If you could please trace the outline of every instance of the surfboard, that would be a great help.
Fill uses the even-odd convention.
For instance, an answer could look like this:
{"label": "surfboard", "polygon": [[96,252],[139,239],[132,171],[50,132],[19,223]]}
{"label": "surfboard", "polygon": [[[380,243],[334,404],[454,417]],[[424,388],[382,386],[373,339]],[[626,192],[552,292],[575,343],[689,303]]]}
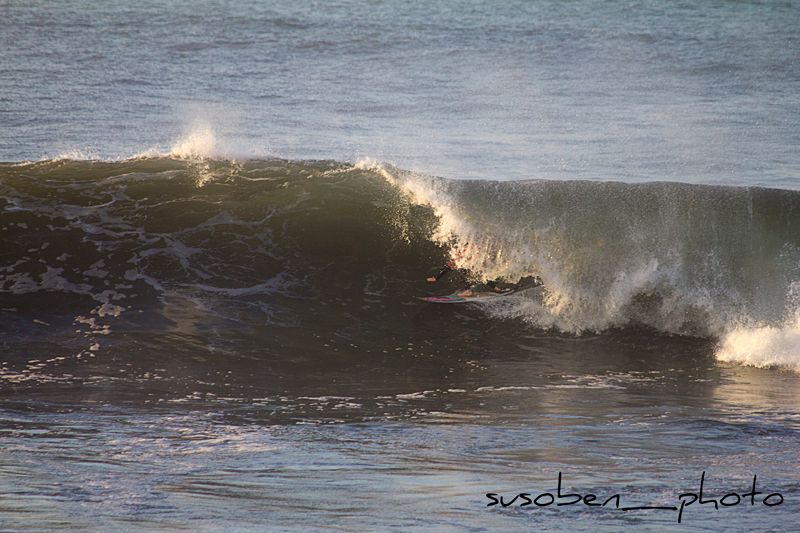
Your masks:
{"label": "surfboard", "polygon": [[472,296],[459,296],[459,291],[450,295],[442,296],[437,296],[417,297],[421,300],[433,303],[442,303],[446,304],[463,303],[486,301],[507,296],[515,292],[513,288],[499,293],[491,291],[477,292]]}

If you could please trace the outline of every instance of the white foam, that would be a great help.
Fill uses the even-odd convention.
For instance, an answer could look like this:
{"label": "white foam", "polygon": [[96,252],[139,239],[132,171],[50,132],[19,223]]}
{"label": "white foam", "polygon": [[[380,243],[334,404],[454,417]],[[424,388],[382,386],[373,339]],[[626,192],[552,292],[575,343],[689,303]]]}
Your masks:
{"label": "white foam", "polygon": [[734,329],[723,336],[715,354],[717,360],[764,368],[776,366],[784,367],[800,372],[800,323],[795,322],[782,326],[741,327]]}
{"label": "white foam", "polygon": [[425,399],[436,392],[432,390],[426,390],[422,391],[404,394],[400,394],[394,395],[396,399],[404,400],[415,399]]}
{"label": "white foam", "polygon": [[795,281],[788,286],[785,319],[782,324],[745,324],[730,328],[721,338],[715,353],[716,360],[763,368],[779,366],[800,372],[800,281]]}

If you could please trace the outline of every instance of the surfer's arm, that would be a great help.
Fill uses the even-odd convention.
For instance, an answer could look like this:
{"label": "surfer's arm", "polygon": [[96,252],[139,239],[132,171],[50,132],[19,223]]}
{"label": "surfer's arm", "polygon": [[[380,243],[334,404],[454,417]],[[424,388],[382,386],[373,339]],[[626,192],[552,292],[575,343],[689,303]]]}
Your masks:
{"label": "surfer's arm", "polygon": [[433,283],[437,281],[449,272],[455,269],[455,265],[452,260],[447,262],[447,264],[442,267],[436,274],[427,278],[428,283]]}

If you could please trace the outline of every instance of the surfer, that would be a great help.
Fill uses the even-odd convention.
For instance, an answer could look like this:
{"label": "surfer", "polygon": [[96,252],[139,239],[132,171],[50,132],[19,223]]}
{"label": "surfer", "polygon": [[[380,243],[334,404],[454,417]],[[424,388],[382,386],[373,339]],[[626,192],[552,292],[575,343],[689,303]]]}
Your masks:
{"label": "surfer", "polygon": [[[426,281],[433,284],[453,270],[462,270],[457,268],[453,260],[448,260],[446,264],[433,275],[428,277]],[[476,291],[474,286],[467,281],[463,290],[457,293],[458,296],[463,297],[470,297],[475,296]],[[485,287],[489,290],[498,293],[503,293],[508,291],[511,289],[502,289],[496,285],[496,280],[492,280],[485,283]]]}
{"label": "surfer", "polygon": [[457,267],[456,261],[460,260],[471,250],[471,243],[466,243],[463,247],[455,250],[454,257],[450,259],[434,274],[426,278],[427,283],[434,283],[452,271],[460,271],[464,279],[464,289],[455,294],[463,298],[470,298],[482,292],[491,292],[503,294],[526,288],[536,287],[544,284],[539,276],[527,276],[521,279],[511,287],[506,287],[502,288],[497,285],[502,282],[498,279],[488,281],[482,284],[480,289],[474,284],[470,282],[468,273],[466,269]]}
{"label": "surfer", "polygon": [[434,283],[436,282],[445,275],[451,271],[456,269],[455,264],[453,260],[448,260],[446,264],[435,274],[433,276],[429,276],[426,281],[430,283]]}

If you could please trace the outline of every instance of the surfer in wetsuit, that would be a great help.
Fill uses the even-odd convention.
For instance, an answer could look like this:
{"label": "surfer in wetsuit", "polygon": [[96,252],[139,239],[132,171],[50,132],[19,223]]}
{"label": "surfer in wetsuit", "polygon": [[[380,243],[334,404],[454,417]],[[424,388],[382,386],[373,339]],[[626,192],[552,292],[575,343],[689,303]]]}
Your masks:
{"label": "surfer in wetsuit", "polygon": [[[448,260],[446,264],[435,274],[427,278],[426,281],[433,284],[450,272],[454,270],[461,270],[456,267],[454,260]],[[468,282],[466,282],[464,290],[457,293],[460,297],[470,297],[475,295],[474,287]],[[485,286],[490,290],[497,293],[502,293],[510,289],[502,289],[496,286],[496,282],[493,280],[485,283]]]}
{"label": "surfer in wetsuit", "polygon": [[[446,264],[442,267],[434,274],[428,277],[426,281],[433,284],[453,270],[461,271],[464,277],[464,289],[456,294],[461,297],[471,297],[476,295],[480,291],[476,290],[476,285],[471,284],[465,269],[458,268],[456,264],[456,260],[461,258],[470,247],[468,242],[460,251],[456,251],[455,255],[456,259],[449,259]],[[502,294],[516,289],[536,287],[544,284],[539,276],[523,278],[511,288],[502,288],[497,286],[499,280],[490,280],[483,284],[486,290]]]}
{"label": "surfer in wetsuit", "polygon": [[450,260],[436,273],[432,276],[428,277],[426,281],[430,283],[434,283],[439,280],[443,276],[451,271],[456,269],[454,261]]}

